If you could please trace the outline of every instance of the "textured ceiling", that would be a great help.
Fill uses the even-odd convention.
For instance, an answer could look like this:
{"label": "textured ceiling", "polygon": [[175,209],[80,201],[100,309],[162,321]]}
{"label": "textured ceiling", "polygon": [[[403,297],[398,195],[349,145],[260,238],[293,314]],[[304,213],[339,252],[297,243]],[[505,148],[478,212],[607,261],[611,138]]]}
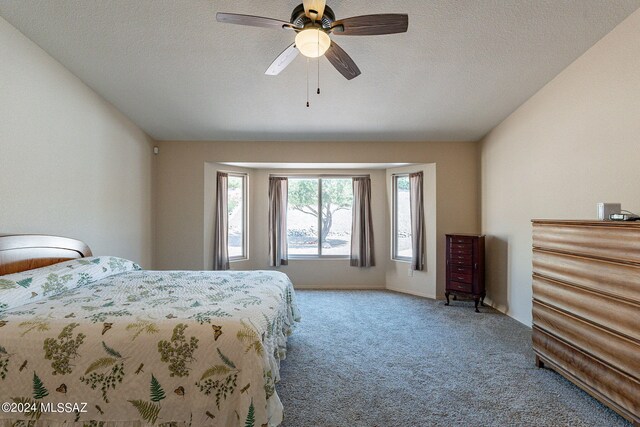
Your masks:
{"label": "textured ceiling", "polygon": [[274,58],[295,38],[291,31],[220,24],[214,19],[217,11],[258,15],[287,20],[299,0],[260,1],[238,0],[211,1],[207,0],[0,0],[0,15],[29,37],[157,140],[477,140],[487,132],[637,8],[640,0],[378,0],[328,0],[337,19],[369,13],[409,13],[409,29],[407,34],[363,37],[331,36],[349,53],[362,71],[362,75],[347,82],[323,57],[320,64],[321,95],[315,95],[316,72],[311,73],[311,108],[306,108],[306,61],[301,55],[277,77],[263,75]]}

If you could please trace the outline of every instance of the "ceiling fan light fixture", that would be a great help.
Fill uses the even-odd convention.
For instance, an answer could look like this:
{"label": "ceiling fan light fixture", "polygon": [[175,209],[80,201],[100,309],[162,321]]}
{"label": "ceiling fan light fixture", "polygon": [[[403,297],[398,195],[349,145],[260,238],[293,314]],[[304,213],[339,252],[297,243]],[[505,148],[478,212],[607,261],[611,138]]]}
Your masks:
{"label": "ceiling fan light fixture", "polygon": [[295,38],[295,43],[296,47],[304,56],[312,58],[323,56],[329,48],[331,44],[331,40],[327,33],[317,28],[308,28],[298,32]]}

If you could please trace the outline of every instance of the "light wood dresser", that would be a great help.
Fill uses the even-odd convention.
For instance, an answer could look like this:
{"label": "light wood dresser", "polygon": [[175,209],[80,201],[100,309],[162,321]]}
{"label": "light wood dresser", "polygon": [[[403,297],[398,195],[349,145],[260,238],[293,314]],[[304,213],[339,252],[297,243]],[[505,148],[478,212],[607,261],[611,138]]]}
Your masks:
{"label": "light wood dresser", "polygon": [[640,427],[640,223],[626,222],[533,220],[533,344],[537,366],[552,368],[633,423]]}

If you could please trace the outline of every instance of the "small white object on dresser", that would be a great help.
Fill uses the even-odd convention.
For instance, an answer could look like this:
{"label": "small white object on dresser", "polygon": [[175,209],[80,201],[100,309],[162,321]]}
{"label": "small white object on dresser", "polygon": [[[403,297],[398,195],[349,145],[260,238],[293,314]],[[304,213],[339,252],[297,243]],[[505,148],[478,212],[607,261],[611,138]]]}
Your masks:
{"label": "small white object on dresser", "polygon": [[598,220],[609,220],[610,214],[615,213],[621,213],[621,203],[605,203],[601,202],[597,204],[597,216]]}

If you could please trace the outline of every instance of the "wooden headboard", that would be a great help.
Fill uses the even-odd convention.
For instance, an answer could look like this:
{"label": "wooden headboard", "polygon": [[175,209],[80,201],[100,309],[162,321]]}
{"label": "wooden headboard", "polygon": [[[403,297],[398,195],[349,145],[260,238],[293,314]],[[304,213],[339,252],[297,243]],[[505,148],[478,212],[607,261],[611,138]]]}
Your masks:
{"label": "wooden headboard", "polygon": [[74,239],[63,237],[44,235],[0,235],[0,275],[10,274],[42,267],[72,259],[92,256],[91,250],[84,242]]}

